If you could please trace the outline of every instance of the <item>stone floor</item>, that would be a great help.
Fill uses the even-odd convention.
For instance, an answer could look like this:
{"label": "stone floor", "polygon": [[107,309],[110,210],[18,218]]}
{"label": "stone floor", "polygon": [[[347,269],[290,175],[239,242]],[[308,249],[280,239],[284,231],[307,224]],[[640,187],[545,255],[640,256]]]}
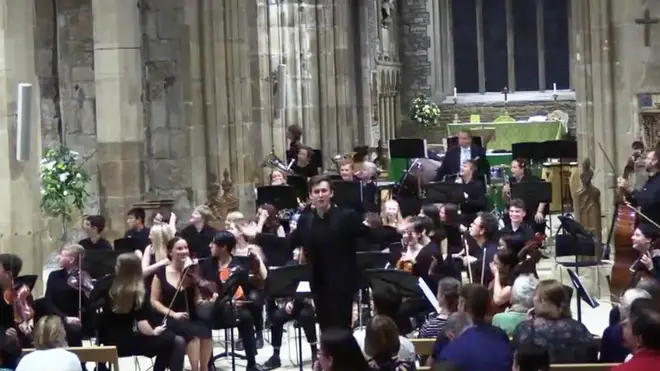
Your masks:
{"label": "stone floor", "polygon": [[[607,281],[605,277],[609,274],[610,266],[605,265],[596,269],[580,271],[580,276],[590,294],[596,298],[600,305],[594,309],[583,303],[581,307],[581,320],[593,334],[600,336],[608,324],[611,305],[609,301],[609,291],[607,287]],[[280,353],[283,366],[280,370],[298,370],[297,351],[295,334],[297,334],[290,324],[286,328],[287,332],[284,334],[283,345]],[[538,268],[540,279],[548,279],[553,278],[561,280],[565,285],[572,285],[565,269],[557,265],[553,257],[540,262]],[[150,369],[152,365],[151,360],[143,357],[125,358],[120,360],[120,370],[125,371],[131,371],[135,370],[146,371]],[[311,370],[311,351],[304,338],[303,341],[302,351],[304,369]],[[268,343],[258,352],[257,361],[263,364],[272,354],[272,348]],[[223,358],[214,363],[219,371],[231,370],[231,359]],[[223,333],[215,332],[214,336],[216,340],[215,352],[220,353],[224,351]],[[572,302],[572,309],[574,318],[578,319],[577,310],[577,302],[574,295]],[[245,369],[245,360],[237,360],[237,370]],[[552,222],[553,236],[559,224],[557,219],[553,218]],[[44,269],[44,278],[50,273],[50,269]],[[266,334],[266,342],[269,338],[269,334]],[[552,247],[548,253],[552,255]]]}

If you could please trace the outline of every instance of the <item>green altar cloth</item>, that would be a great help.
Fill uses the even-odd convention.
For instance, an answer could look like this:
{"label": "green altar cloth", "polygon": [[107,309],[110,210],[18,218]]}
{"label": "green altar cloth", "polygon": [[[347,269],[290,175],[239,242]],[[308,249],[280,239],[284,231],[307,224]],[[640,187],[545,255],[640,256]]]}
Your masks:
{"label": "green altar cloth", "polygon": [[495,133],[494,138],[486,145],[490,149],[498,149],[511,151],[513,143],[524,142],[539,142],[560,139],[565,132],[564,128],[560,122],[525,122],[495,123],[492,122],[488,123],[483,123],[473,124],[469,123],[447,124],[447,131],[449,136],[456,136],[460,130],[482,129],[482,127],[487,128],[495,128]]}

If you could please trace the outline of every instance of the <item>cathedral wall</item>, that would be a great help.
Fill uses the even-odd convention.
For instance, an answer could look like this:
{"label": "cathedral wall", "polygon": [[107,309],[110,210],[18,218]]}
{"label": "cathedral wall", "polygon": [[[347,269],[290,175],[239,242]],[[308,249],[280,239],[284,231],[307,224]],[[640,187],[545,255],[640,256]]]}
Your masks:
{"label": "cathedral wall", "polygon": [[432,78],[432,63],[433,57],[431,51],[431,14],[427,6],[427,0],[410,0],[400,4],[399,9],[401,15],[400,19],[401,45],[402,77],[401,86],[402,94],[403,122],[407,121],[407,108],[414,97],[420,93],[430,97],[433,95]]}

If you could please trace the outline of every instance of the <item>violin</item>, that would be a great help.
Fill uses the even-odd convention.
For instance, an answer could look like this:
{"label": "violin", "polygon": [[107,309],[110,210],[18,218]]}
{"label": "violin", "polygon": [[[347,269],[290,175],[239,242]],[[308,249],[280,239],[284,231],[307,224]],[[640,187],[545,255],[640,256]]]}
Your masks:
{"label": "violin", "polygon": [[536,270],[536,265],[544,256],[539,250],[546,238],[545,234],[536,232],[532,240],[527,241],[523,247],[519,252],[517,256],[518,262],[517,266],[514,268],[518,274],[533,274],[538,277]]}
{"label": "violin", "polygon": [[641,261],[644,256],[649,256],[647,257],[652,258],[660,253],[660,238],[653,241],[650,246],[649,251],[644,253],[640,253],[639,257],[633,262],[629,269],[630,275],[628,287],[629,288],[635,287],[642,279],[652,278],[651,271],[650,273],[648,269]]}
{"label": "violin", "polygon": [[18,325],[28,324],[33,319],[35,314],[34,309],[34,299],[32,295],[31,290],[27,284],[17,284],[10,273],[6,272],[6,276],[2,278],[7,283],[3,292],[3,298],[6,304],[11,305],[13,309],[13,316],[14,322]]}
{"label": "violin", "polygon": [[88,298],[93,290],[95,281],[88,272],[78,269],[73,269],[69,274],[67,281],[67,285],[76,290],[80,290]]}
{"label": "violin", "polygon": [[397,270],[406,271],[404,272],[412,273],[414,268],[415,262],[412,260],[404,258],[406,257],[402,257],[397,261],[396,268]]}
{"label": "violin", "polygon": [[215,282],[203,278],[200,272],[200,266],[196,263],[198,262],[194,262],[184,269],[184,275],[182,279],[183,284],[186,287],[193,287],[197,288],[202,299],[207,300],[213,297],[213,295],[218,293],[218,288]]}

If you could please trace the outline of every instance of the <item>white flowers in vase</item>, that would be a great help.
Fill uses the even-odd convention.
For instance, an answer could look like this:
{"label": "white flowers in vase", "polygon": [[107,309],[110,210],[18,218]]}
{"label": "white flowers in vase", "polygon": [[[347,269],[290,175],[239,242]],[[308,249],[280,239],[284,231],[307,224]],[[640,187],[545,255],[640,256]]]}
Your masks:
{"label": "white flowers in vase", "polygon": [[436,124],[441,112],[439,106],[423,94],[419,94],[412,102],[410,112],[410,116],[411,120],[420,124],[425,127],[429,127]]}

